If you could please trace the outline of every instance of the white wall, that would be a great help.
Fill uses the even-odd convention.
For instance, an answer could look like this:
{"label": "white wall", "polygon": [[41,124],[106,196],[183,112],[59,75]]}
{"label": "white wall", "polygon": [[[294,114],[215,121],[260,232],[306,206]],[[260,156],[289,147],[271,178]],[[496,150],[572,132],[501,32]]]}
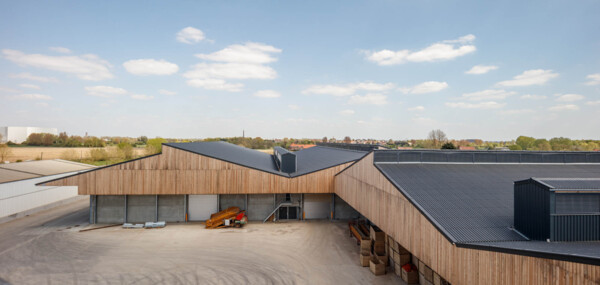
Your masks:
{"label": "white wall", "polygon": [[77,186],[35,186],[35,184],[46,181],[78,173],[76,172],[40,177],[36,178],[4,183],[0,183],[0,218],[23,212],[67,199],[77,197]]}
{"label": "white wall", "polygon": [[28,127],[13,127],[10,126],[6,127],[0,127],[0,132],[3,136],[2,140],[3,142],[10,141],[14,143],[21,143],[27,140],[28,136],[33,133],[49,133],[54,135],[58,135],[58,130],[55,128],[50,128]]}

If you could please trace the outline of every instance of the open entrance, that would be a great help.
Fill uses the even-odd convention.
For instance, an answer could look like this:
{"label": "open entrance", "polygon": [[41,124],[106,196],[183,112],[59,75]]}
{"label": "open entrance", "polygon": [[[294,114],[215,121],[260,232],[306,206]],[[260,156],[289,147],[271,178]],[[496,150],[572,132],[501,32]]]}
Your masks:
{"label": "open entrance", "polygon": [[286,207],[288,206],[284,207],[280,207],[279,209],[278,218],[280,220],[298,220],[299,216],[299,207],[293,206]]}

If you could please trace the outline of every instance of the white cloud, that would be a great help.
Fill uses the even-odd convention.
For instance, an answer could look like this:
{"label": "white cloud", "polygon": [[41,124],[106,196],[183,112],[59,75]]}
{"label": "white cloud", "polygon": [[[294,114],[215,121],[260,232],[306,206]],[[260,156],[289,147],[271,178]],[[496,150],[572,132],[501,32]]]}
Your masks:
{"label": "white cloud", "polygon": [[445,105],[452,108],[471,109],[496,109],[501,108],[506,105],[503,103],[498,103],[493,101],[490,101],[486,102],[475,103],[457,102],[449,102],[445,103]]}
{"label": "white cloud", "polygon": [[399,90],[403,92],[403,93],[420,94],[438,92],[447,88],[448,86],[449,85],[445,82],[429,81],[418,84],[412,87],[406,88],[400,88]]}
{"label": "white cloud", "polygon": [[488,73],[490,71],[498,69],[498,67],[493,65],[475,65],[469,70],[464,73],[469,74],[476,74],[476,75]]}
{"label": "white cloud", "polygon": [[132,99],[139,100],[151,100],[155,97],[151,96],[150,96],[142,94],[133,94],[130,96]]}
{"label": "white cloud", "polygon": [[162,95],[172,96],[177,94],[176,92],[163,89],[160,89],[158,92]]}
{"label": "white cloud", "polygon": [[130,73],[136,75],[170,75],[176,73],[180,68],[175,64],[162,59],[158,60],[154,59],[138,59],[136,60],[130,60],[123,63],[124,68]]}
{"label": "white cloud", "polygon": [[123,95],[128,93],[125,89],[116,87],[106,86],[90,86],[83,88],[87,91],[88,95],[99,97],[106,98],[114,97],[116,95]]}
{"label": "white cloud", "polygon": [[111,66],[108,62],[98,57],[97,55],[89,54],[78,56],[51,56],[39,54],[26,54],[20,51],[8,49],[3,49],[2,52],[5,58],[20,65],[29,66],[73,74],[79,78],[85,80],[96,81],[113,78],[112,73],[108,70]]}
{"label": "white cloud", "polygon": [[213,61],[224,62],[248,63],[255,64],[264,64],[277,61],[276,57],[272,56],[273,53],[281,53],[282,50],[269,45],[250,42],[243,45],[239,44],[231,45],[221,50],[208,54],[196,54],[195,56],[201,59]]}
{"label": "white cloud", "polygon": [[514,95],[518,92],[510,91],[490,89],[469,93],[464,93],[461,98],[472,101],[495,100],[501,100],[505,99],[510,96]]}
{"label": "white cloud", "polygon": [[416,107],[408,108],[409,111],[424,111],[425,109],[425,107],[421,106],[414,106]]}
{"label": "white cloud", "polygon": [[281,97],[281,94],[279,92],[272,90],[259,90],[253,94],[253,96],[261,98],[277,98]]}
{"label": "white cloud", "polygon": [[189,86],[202,88],[210,90],[226,91],[233,92],[237,92],[242,91],[244,85],[240,83],[228,83],[222,79],[190,79],[186,82]]}
{"label": "white cloud", "polygon": [[19,90],[12,88],[4,87],[0,86],[0,92],[5,93],[16,93],[20,92]]}
{"label": "white cloud", "polygon": [[18,74],[14,74],[8,75],[12,78],[19,79],[23,79],[36,81],[41,82],[58,82],[57,78],[39,76],[33,75],[29,73],[20,73]]}
{"label": "white cloud", "polygon": [[347,110],[343,110],[338,113],[341,115],[351,115],[355,114],[355,111],[350,109],[345,109]]}
{"label": "white cloud", "polygon": [[581,95],[577,94],[556,94],[555,96],[558,98],[554,99],[559,102],[569,102],[578,101],[584,99],[585,97]]}
{"label": "white cloud", "polygon": [[15,95],[10,97],[14,99],[33,100],[52,100],[52,97],[48,96],[49,95],[37,94],[21,94],[19,95]]}
{"label": "white cloud", "polygon": [[24,88],[33,89],[38,89],[36,90],[42,89],[38,86],[33,84],[20,84],[19,86]]}
{"label": "white cloud", "polygon": [[548,110],[553,111],[572,111],[579,110],[579,108],[577,105],[571,104],[562,104],[560,105],[556,105],[549,108],[548,109]]}
{"label": "white cloud", "polygon": [[382,92],[390,90],[394,88],[396,84],[390,83],[386,83],[382,84],[370,82],[358,82],[342,85],[313,85],[302,91],[303,94],[316,94],[325,95],[340,96],[338,97],[352,95],[359,91],[375,91]]}
{"label": "white cloud", "polygon": [[293,104],[289,104],[288,107],[288,108],[292,110],[297,110],[301,108],[297,105]]}
{"label": "white cloud", "polygon": [[433,44],[421,50],[416,51],[404,50],[393,51],[385,49],[380,51],[366,51],[367,59],[376,63],[379,65],[393,65],[402,64],[408,62],[430,62],[446,60],[450,60],[473,52],[476,50],[476,46],[470,44],[475,40],[475,36],[470,34],[459,38],[455,40],[448,40]]}
{"label": "white cloud", "polygon": [[186,72],[183,76],[188,79],[187,83],[191,86],[214,90],[232,91],[234,92],[242,90],[244,85],[240,83],[229,83],[224,80],[235,79],[239,80],[256,79],[273,79],[277,77],[277,72],[272,68],[266,64],[278,60],[271,55],[282,51],[272,46],[263,44],[250,42],[243,45],[232,45],[219,51],[209,54],[198,54],[196,56],[202,59],[212,61],[217,61],[217,63],[210,63],[204,62],[194,65],[192,69]]}
{"label": "white cloud", "polygon": [[540,100],[545,99],[548,97],[543,95],[537,95],[527,94],[525,95],[520,96],[520,99],[535,100]]}
{"label": "white cloud", "polygon": [[411,119],[414,122],[412,123],[423,125],[430,125],[437,124],[437,121],[431,118],[425,117],[416,117]]}
{"label": "white cloud", "polygon": [[584,104],[594,106],[596,105],[600,105],[600,100],[596,100],[598,101],[589,101]]}
{"label": "white cloud", "polygon": [[177,41],[188,44],[192,44],[197,43],[205,39],[204,33],[200,30],[193,27],[186,27],[178,32],[176,36]]}
{"label": "white cloud", "polygon": [[595,85],[600,85],[600,73],[595,73],[597,74],[591,74],[586,76],[586,77],[589,81],[584,84],[592,86]]}
{"label": "white cloud", "polygon": [[516,76],[511,80],[501,81],[495,85],[501,86],[510,87],[520,86],[542,85],[549,81],[549,80],[558,76],[559,75],[551,70],[536,69],[534,70],[529,70],[525,71],[521,74]]}
{"label": "white cloud", "polygon": [[36,103],[37,106],[42,107],[48,107],[49,105],[48,103],[44,102],[40,102]]}
{"label": "white cloud", "polygon": [[189,79],[201,78],[206,79],[210,78],[233,79],[273,79],[277,77],[277,72],[272,68],[268,66],[254,64],[238,63],[200,63],[193,66],[193,69],[185,73],[184,76]]}
{"label": "white cloud", "polygon": [[357,95],[355,95],[351,96],[349,101],[347,102],[350,104],[358,104],[362,105],[366,104],[373,105],[383,105],[387,104],[387,98],[385,95],[381,94],[367,94],[363,96]]}
{"label": "white cloud", "polygon": [[63,47],[50,47],[49,49],[55,52],[66,54],[70,54],[72,51],[70,49]]}
{"label": "white cloud", "polygon": [[504,115],[512,115],[529,114],[534,113],[535,111],[531,109],[515,109],[511,110],[504,110],[497,112]]}

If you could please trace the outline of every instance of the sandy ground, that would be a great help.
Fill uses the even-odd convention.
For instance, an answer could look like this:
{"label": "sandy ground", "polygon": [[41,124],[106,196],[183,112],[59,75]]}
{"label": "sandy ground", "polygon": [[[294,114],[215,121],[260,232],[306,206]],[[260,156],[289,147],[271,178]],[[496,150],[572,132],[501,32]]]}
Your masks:
{"label": "sandy ground", "polygon": [[[6,160],[13,162],[20,160],[24,161],[29,160],[34,160],[38,158],[47,159],[64,159],[66,151],[73,151],[80,159],[89,157],[89,150],[94,148],[79,147],[77,148],[49,147],[10,147],[11,154]],[[141,156],[145,155],[145,148],[134,148],[134,154],[137,156]],[[104,148],[108,151],[109,147]]]}
{"label": "sandy ground", "polygon": [[84,284],[88,283],[109,284],[405,284],[392,273],[381,276],[373,276],[368,268],[360,267],[358,263],[358,247],[348,235],[346,223],[321,221],[317,222],[252,223],[241,229],[205,230],[202,224],[170,224],[164,229],[123,229],[119,227],[108,228],[85,232],[78,232],[82,228],[95,227],[86,223],[88,202],[80,201],[0,225],[0,283],[19,284]]}

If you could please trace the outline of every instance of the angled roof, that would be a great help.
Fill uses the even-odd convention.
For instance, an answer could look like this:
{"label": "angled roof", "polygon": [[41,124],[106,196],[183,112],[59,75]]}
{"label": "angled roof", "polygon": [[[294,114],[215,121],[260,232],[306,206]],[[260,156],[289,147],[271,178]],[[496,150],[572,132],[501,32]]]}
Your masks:
{"label": "angled roof", "polygon": [[353,150],[334,148],[319,146],[313,146],[315,147],[308,148],[295,152],[297,159],[297,171],[291,174],[292,177],[298,176],[342,164],[358,160],[369,152]]}
{"label": "angled roof", "polygon": [[[514,216],[514,181],[528,179],[532,177],[561,177],[557,182],[585,181],[589,178],[600,178],[600,164],[592,163],[507,163],[487,163],[419,162],[387,162],[375,163],[375,167],[385,176],[452,242],[465,247],[481,247],[485,245],[492,247],[534,252],[539,251],[566,256],[578,253],[573,246],[566,243],[551,243],[546,248],[541,244],[531,242],[512,229]],[[600,242],[586,242],[587,250],[595,251],[596,262],[600,264]],[[587,178],[576,180],[563,178]]]}
{"label": "angled roof", "polygon": [[226,142],[219,141],[217,142],[168,143],[164,145],[209,157],[229,162],[250,168],[278,175],[289,177],[296,177],[345,163],[357,160],[364,156],[367,152],[316,146],[295,152],[297,159],[297,171],[290,174],[280,172],[272,155],[259,151],[231,144]]}
{"label": "angled roof", "polygon": [[5,164],[0,164],[0,183],[15,181],[23,179],[57,174],[85,170],[95,168],[95,166],[86,164],[69,161],[58,159],[48,160],[30,161]]}
{"label": "angled roof", "polygon": [[225,161],[274,174],[281,174],[278,170],[272,155],[233,144],[220,141],[214,142],[202,142],[180,143],[165,143],[164,145],[209,157]]}

